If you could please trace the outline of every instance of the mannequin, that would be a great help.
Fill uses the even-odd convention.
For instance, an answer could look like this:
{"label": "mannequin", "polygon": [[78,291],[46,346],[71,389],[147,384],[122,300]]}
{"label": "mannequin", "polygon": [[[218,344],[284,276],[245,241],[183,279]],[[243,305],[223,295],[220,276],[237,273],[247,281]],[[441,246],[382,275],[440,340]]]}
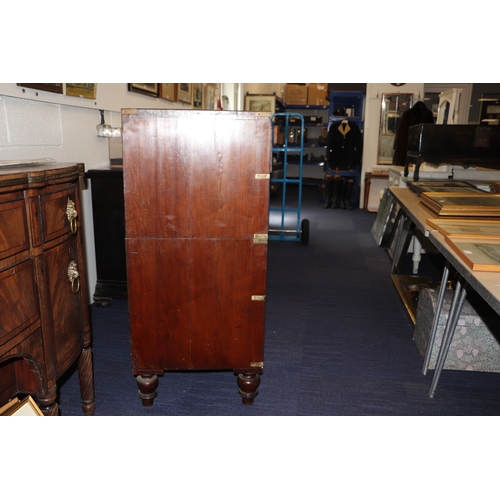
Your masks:
{"label": "mannequin", "polygon": [[360,163],[362,146],[362,137],[361,132],[357,124],[346,119],[339,121],[334,121],[330,126],[327,137],[327,159],[329,167],[325,176],[325,203],[324,208],[335,208],[351,209],[351,198],[353,193],[354,183],[353,179],[349,177],[342,177],[338,170],[355,170]]}

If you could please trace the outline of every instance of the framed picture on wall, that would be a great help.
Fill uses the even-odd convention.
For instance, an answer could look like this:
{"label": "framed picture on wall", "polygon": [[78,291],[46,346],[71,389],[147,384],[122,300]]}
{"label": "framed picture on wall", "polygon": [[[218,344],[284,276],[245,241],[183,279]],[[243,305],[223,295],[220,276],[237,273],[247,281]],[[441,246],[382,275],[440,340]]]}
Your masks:
{"label": "framed picture on wall", "polygon": [[183,102],[188,104],[192,104],[192,95],[193,97],[192,88],[192,84],[190,83],[178,83],[177,86],[177,93],[178,101]]}
{"label": "framed picture on wall", "polygon": [[274,115],[276,107],[276,97],[273,95],[246,95],[245,98],[245,111],[264,112],[268,112]]}
{"label": "framed picture on wall", "polygon": [[63,83],[17,83],[18,86],[51,92],[62,94],[63,92]]}
{"label": "framed picture on wall", "polygon": [[193,107],[196,108],[203,109],[203,83],[194,83],[192,84],[193,94]]}
{"label": "framed picture on wall", "polygon": [[96,99],[96,83],[66,83],[66,95],[70,96],[81,97],[91,99]]}
{"label": "framed picture on wall", "polygon": [[159,97],[159,83],[128,83],[128,90],[134,92],[140,93],[154,97]]}
{"label": "framed picture on wall", "polygon": [[177,84],[175,83],[161,83],[160,86],[160,98],[168,100],[176,103],[177,99]]}
{"label": "framed picture on wall", "polygon": [[217,84],[213,83],[207,83],[205,87],[204,109],[209,110],[216,110],[218,95],[218,88]]}

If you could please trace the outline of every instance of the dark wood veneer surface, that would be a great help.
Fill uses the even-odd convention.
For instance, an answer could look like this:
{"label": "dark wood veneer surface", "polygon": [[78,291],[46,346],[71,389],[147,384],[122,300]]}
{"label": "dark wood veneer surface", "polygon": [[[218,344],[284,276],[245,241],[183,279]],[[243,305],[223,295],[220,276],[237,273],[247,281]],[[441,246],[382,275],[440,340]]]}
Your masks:
{"label": "dark wood veneer surface", "polygon": [[[44,165],[8,167],[0,169],[0,306],[1,310],[0,335],[0,405],[17,394],[32,394],[45,415],[57,415],[59,411],[57,400],[57,381],[73,363],[78,362],[83,412],[88,415],[94,414],[94,397],[90,324],[87,297],[85,260],[83,253],[79,180],[83,173],[83,164],[52,163]],[[73,261],[79,276],[73,289],[67,273]],[[72,201],[76,210],[76,219],[72,225],[67,215],[67,208]]]}
{"label": "dark wood veneer surface", "polygon": [[137,109],[124,111],[122,116],[127,270],[133,373],[138,376],[139,393],[145,406],[151,405],[156,394],[157,376],[167,370],[233,370],[238,376],[239,392],[245,404],[251,404],[256,395],[264,360],[264,327],[267,257],[267,244],[254,243],[254,234],[268,234],[269,175],[271,168],[271,116],[256,113]]}

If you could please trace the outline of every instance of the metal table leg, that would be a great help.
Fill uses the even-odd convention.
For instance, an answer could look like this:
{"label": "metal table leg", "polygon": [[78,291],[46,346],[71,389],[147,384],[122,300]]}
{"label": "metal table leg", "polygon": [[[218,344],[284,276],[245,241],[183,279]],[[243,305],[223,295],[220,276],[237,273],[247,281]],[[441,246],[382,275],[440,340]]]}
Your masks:
{"label": "metal table leg", "polygon": [[432,326],[428,344],[427,349],[425,355],[423,367],[422,371],[423,375],[426,375],[432,351],[441,312],[445,293],[446,291],[446,284],[448,280],[449,272],[449,268],[450,264],[446,260],[442,276],[440,289],[439,291],[435,314]]}
{"label": "metal table leg", "polygon": [[429,393],[429,397],[433,398],[448,352],[462,308],[464,302],[466,297],[466,287],[462,286],[461,279],[457,282],[450,309],[449,316],[446,325],[436,365],[434,374]]}

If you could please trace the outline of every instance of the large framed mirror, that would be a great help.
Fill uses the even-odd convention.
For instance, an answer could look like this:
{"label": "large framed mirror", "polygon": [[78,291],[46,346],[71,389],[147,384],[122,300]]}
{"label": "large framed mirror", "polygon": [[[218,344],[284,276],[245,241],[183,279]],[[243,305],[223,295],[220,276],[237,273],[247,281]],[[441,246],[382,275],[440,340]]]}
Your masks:
{"label": "large framed mirror", "polygon": [[437,114],[437,124],[458,124],[458,111],[460,104],[460,95],[463,89],[456,88],[452,88],[440,94],[439,99],[439,104]]}
{"label": "large framed mirror", "polygon": [[395,93],[386,93],[382,94],[381,111],[381,116],[379,134],[378,155],[377,164],[392,164],[394,149],[394,141],[396,133],[402,114],[411,108],[413,103],[413,94]]}

